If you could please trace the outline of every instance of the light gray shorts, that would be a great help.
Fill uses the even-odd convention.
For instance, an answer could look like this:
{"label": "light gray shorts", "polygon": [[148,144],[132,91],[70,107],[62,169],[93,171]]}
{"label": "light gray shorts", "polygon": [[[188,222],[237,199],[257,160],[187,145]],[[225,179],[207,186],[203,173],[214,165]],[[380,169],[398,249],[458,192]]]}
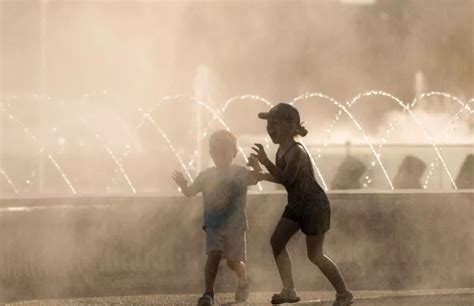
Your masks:
{"label": "light gray shorts", "polygon": [[246,230],[237,230],[233,231],[227,230],[217,230],[206,228],[206,244],[207,254],[211,251],[221,251],[224,259],[235,261],[246,261]]}

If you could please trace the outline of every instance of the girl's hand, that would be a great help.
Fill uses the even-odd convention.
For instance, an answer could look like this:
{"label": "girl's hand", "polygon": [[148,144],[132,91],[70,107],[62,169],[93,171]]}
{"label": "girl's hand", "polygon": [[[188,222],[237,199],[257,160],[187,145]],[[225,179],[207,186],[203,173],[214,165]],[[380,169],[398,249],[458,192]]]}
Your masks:
{"label": "girl's hand", "polygon": [[187,186],[187,182],[182,172],[176,170],[172,172],[172,177],[175,182],[181,187],[182,186]]}
{"label": "girl's hand", "polygon": [[254,156],[259,160],[259,162],[265,165],[269,160],[262,144],[256,143],[255,142],[254,147],[251,148],[255,151],[255,154],[251,154]]}
{"label": "girl's hand", "polygon": [[260,166],[260,164],[256,155],[255,154],[251,154],[248,158],[248,161],[247,166],[251,167],[254,171],[261,172],[262,170]]}

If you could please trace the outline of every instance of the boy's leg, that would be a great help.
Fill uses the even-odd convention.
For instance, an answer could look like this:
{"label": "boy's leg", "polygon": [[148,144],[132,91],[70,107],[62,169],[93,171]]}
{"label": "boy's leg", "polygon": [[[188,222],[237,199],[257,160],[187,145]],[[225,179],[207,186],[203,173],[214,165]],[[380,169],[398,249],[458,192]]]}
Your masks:
{"label": "boy's leg", "polygon": [[238,287],[235,294],[235,300],[238,302],[243,302],[247,300],[249,295],[249,283],[247,271],[245,263],[246,257],[246,232],[237,230],[236,231],[228,232],[226,236],[224,247],[224,251],[223,255],[227,260],[227,264],[232,271],[236,274],[239,280]]}
{"label": "boy's leg", "polygon": [[206,293],[210,293],[213,297],[214,291],[214,285],[219,265],[220,261],[222,257],[222,252],[217,250],[212,250],[208,252],[208,258],[206,264],[205,271]]}
{"label": "boy's leg", "polygon": [[227,264],[230,269],[236,274],[239,280],[239,284],[244,285],[248,284],[248,278],[246,266],[244,262],[243,261],[227,260]]}
{"label": "boy's leg", "polygon": [[223,236],[221,231],[212,229],[206,229],[206,247],[208,256],[205,268],[206,293],[210,294],[213,298],[214,290],[214,285],[220,261],[222,257],[223,251]]}
{"label": "boy's leg", "polygon": [[235,230],[237,231],[226,232],[224,243],[223,257],[227,260],[227,264],[230,269],[235,272],[239,279],[239,283],[244,284],[248,282],[247,276],[247,272],[245,263],[246,259],[246,231]]}
{"label": "boy's leg", "polygon": [[245,263],[241,261],[239,261],[227,260],[227,263],[230,269],[233,270],[238,277],[239,279],[239,283],[237,289],[235,293],[235,300],[238,302],[243,302],[247,300],[249,296],[249,284],[247,272]]}

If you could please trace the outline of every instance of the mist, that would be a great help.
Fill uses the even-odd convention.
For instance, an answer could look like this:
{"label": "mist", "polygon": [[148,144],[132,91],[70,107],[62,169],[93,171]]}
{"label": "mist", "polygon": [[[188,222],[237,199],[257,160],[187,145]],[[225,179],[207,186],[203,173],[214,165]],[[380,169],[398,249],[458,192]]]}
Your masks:
{"label": "mist", "polygon": [[[201,197],[190,200],[182,196],[170,176],[173,170],[180,170],[190,183],[202,169],[213,166],[208,145],[210,133],[227,128],[237,137],[239,148],[234,163],[245,166],[253,143],[262,143],[273,161],[278,147],[267,137],[266,122],[256,115],[283,101],[295,105],[309,134],[302,139],[312,159],[318,181],[334,205],[334,233],[327,248],[341,264],[354,290],[398,290],[427,288],[472,287],[472,226],[474,127],[474,0],[320,0],[316,1],[84,0],[0,0],[0,250],[0,301],[19,301],[28,299],[199,292],[205,260]],[[249,260],[256,290],[269,291],[280,286],[268,241],[286,200],[283,187],[265,182],[249,188]],[[321,275],[309,274],[302,235],[296,235],[291,244],[302,290],[331,290]],[[229,270],[221,269],[218,290],[230,293],[236,284]]]}

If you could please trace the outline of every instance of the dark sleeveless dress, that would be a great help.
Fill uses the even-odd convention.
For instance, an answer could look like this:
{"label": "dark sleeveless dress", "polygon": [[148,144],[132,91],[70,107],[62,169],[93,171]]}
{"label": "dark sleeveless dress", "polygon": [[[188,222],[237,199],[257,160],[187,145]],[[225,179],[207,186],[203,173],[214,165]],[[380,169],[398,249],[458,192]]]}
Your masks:
{"label": "dark sleeveless dress", "polygon": [[326,194],[316,180],[314,171],[309,154],[301,143],[296,142],[286,151],[282,157],[278,158],[278,153],[276,159],[276,165],[282,172],[286,167],[285,155],[297,145],[301,146],[306,151],[306,160],[299,170],[294,181],[288,186],[284,186],[288,194],[288,202],[282,217],[293,220],[299,224],[303,233],[307,235],[315,235],[324,233],[328,231],[330,226],[330,205]]}

